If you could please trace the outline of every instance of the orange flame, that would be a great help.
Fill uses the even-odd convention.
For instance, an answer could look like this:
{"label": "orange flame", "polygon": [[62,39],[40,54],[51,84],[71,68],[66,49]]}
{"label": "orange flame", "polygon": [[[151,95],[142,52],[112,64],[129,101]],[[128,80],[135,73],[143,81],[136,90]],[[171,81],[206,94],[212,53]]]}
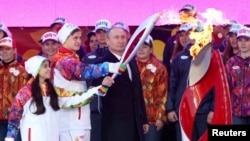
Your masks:
{"label": "orange flame", "polygon": [[[228,22],[228,20],[223,17],[223,13],[220,11],[213,8],[209,8],[205,10],[207,11],[199,14],[206,20],[206,21],[203,26],[203,31],[199,32],[194,32],[193,30],[190,34],[190,38],[194,40],[195,40],[195,42],[193,46],[191,46],[190,51],[191,57],[192,55],[195,60],[195,58],[203,47],[204,47],[209,43],[213,40],[212,39],[213,25],[220,24],[224,24]],[[190,23],[194,25],[194,29],[198,26],[197,23],[198,23],[196,19],[194,20],[189,21]]]}
{"label": "orange flame", "polygon": [[196,41],[195,42],[191,47],[190,50],[190,54],[195,60],[195,58],[198,54],[202,48],[212,41],[212,37],[213,27],[211,24],[205,24],[203,28],[204,28],[204,30],[200,32],[193,32],[195,31],[190,32],[190,38]]}

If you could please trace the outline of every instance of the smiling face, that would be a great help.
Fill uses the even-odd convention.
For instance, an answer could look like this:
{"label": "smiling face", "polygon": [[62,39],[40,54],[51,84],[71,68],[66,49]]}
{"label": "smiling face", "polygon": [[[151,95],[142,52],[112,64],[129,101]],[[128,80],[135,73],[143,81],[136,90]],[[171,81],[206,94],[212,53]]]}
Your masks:
{"label": "smiling face", "polygon": [[78,51],[80,49],[82,37],[82,32],[79,30],[78,30],[74,32],[70,35],[69,36],[68,38],[63,45],[65,47],[74,52]]}
{"label": "smiling face", "polygon": [[59,44],[59,43],[53,40],[49,40],[45,41],[42,45],[42,49],[43,53],[47,56],[52,56],[56,54],[58,50]]}

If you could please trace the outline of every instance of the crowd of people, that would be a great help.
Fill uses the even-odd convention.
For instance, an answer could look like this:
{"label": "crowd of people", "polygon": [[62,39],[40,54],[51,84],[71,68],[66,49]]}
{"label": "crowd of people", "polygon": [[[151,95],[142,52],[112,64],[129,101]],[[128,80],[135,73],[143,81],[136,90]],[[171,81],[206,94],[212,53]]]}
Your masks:
{"label": "crowd of people", "polygon": [[[190,48],[196,40],[190,38],[190,32],[202,30],[202,25],[194,26],[190,21],[197,19],[197,10],[194,5],[186,4],[179,11],[181,23],[176,34],[166,39],[166,46],[163,53],[163,62],[156,58],[153,53],[154,41],[151,35],[148,36],[135,56],[126,66],[125,72],[118,72],[122,65],[120,61],[131,35],[128,25],[120,21],[113,24],[107,19],[100,19],[95,24],[95,29],[89,32],[84,36],[80,28],[63,17],[57,17],[50,26],[51,30],[43,34],[40,39],[41,51],[36,55],[24,61],[20,58],[15,41],[6,25],[0,22],[0,141],[74,141],[177,141],[181,141],[182,133],[180,125],[179,112],[181,100],[188,83],[189,73],[193,57],[190,53]],[[250,28],[233,21],[222,26],[225,30],[225,38],[219,46],[212,43],[213,50],[219,50],[225,66],[232,107],[232,124],[250,124],[250,92],[249,88],[250,80]],[[197,141],[204,133],[213,118],[214,110],[214,88],[210,88],[197,112],[192,135],[192,141]],[[100,85],[109,89],[104,96],[100,94]],[[116,78],[111,78],[114,73],[118,74]],[[82,41],[83,35],[87,40]]]}

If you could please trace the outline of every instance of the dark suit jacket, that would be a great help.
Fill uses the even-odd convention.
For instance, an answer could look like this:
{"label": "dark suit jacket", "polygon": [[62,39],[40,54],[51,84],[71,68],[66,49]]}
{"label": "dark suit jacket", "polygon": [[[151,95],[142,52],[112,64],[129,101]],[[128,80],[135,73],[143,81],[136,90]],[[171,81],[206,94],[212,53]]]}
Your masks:
{"label": "dark suit jacket", "polygon": [[[102,111],[102,141],[144,141],[143,124],[147,123],[147,119],[145,105],[143,97],[141,82],[138,68],[136,62],[133,58],[129,64],[132,74],[132,82],[129,78],[127,71],[119,75],[114,79],[115,83],[109,89],[105,97],[102,98],[102,102],[103,106]],[[104,61],[113,62],[117,62],[119,61],[109,50],[106,55],[97,63],[106,62]],[[101,84],[101,79],[93,81],[93,85]]]}

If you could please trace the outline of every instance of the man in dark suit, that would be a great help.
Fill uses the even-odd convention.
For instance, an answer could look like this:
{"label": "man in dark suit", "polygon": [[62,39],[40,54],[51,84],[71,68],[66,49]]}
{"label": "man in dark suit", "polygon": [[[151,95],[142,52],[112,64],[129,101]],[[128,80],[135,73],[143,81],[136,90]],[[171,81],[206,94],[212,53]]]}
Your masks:
{"label": "man in dark suit", "polygon": [[[115,82],[112,87],[110,87],[105,97],[102,98],[102,137],[102,141],[144,141],[144,133],[148,131],[148,124],[143,96],[141,82],[139,73],[136,62],[133,58],[128,65],[126,71],[119,75],[114,79]],[[109,47],[106,54],[98,63],[106,61],[112,62],[116,62],[120,60],[123,53],[125,49],[128,39],[127,35],[126,30],[119,26],[113,26],[107,33],[107,43]],[[100,85],[101,80],[93,80],[93,85]]]}

